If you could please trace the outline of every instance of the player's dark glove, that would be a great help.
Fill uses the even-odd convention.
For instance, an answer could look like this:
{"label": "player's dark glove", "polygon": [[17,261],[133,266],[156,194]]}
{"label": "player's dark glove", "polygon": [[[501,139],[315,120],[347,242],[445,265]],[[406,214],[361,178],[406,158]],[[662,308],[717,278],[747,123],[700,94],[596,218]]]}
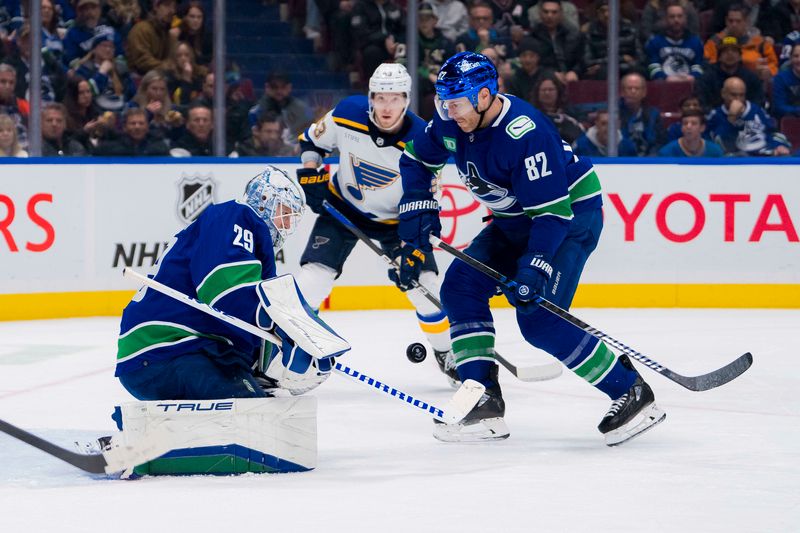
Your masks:
{"label": "player's dark glove", "polygon": [[439,204],[434,199],[405,201],[399,205],[399,215],[398,236],[405,243],[425,253],[432,252],[432,247],[428,238],[432,234],[440,237],[441,225],[439,218]]}
{"label": "player's dark glove", "polygon": [[404,292],[412,288],[419,279],[422,267],[426,259],[426,254],[410,245],[406,244],[399,249],[396,253],[398,254],[396,260],[400,269],[390,269],[388,273],[390,278],[400,290]]}
{"label": "player's dark glove", "polygon": [[545,294],[547,284],[553,271],[548,254],[540,253],[529,253],[522,256],[518,262],[518,270],[514,281],[502,289],[508,300],[520,313],[530,314],[538,307],[537,299]]}
{"label": "player's dark glove", "polygon": [[329,193],[328,186],[330,179],[329,171],[323,167],[317,169],[309,168],[301,168],[296,171],[297,179],[305,194],[307,204],[314,213],[321,214],[323,210],[322,203],[327,197]]}

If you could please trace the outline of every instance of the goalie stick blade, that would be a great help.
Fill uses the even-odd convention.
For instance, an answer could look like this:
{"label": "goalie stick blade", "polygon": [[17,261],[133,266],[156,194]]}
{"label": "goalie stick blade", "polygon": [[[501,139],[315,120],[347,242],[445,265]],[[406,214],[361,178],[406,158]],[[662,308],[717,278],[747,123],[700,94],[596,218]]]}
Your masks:
{"label": "goalie stick blade", "polygon": [[484,386],[476,381],[469,379],[462,383],[460,387],[443,408],[444,415],[440,419],[447,424],[456,424],[466,416],[475,406],[482,396],[485,390]]}
{"label": "goalie stick blade", "polygon": [[753,357],[751,353],[747,352],[730,363],[714,371],[698,376],[684,376],[671,371],[668,368],[661,372],[666,377],[686,388],[693,391],[706,391],[723,385],[731,381],[739,376],[749,369],[753,362]]}
{"label": "goalie stick blade", "polygon": [[102,454],[85,455],[69,451],[0,419],[0,431],[1,431],[44,452],[86,472],[94,474],[105,474],[108,463]]}

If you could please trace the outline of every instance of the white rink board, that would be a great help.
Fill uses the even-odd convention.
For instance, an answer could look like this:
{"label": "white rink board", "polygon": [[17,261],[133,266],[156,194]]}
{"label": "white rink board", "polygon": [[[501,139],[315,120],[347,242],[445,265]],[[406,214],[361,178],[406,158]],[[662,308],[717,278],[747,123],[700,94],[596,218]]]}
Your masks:
{"label": "white rink board", "polygon": [[[800,181],[796,165],[597,165],[604,191],[606,225],[599,247],[588,264],[581,282],[611,284],[642,283],[666,284],[729,283],[800,284],[800,246],[796,235],[800,220]],[[187,224],[179,218],[180,183],[188,178],[212,181],[214,202],[239,197],[246,181],[263,167],[259,164],[210,164],[178,162],[157,164],[3,165],[0,185],[0,294],[49,292],[126,290],[132,288],[121,276],[122,260],[114,264],[116,249],[135,250],[132,266],[145,271],[170,237]],[[482,225],[480,218],[489,212],[474,201],[458,180],[454,166],[448,164],[443,180],[443,238],[462,248]],[[385,264],[364,247],[358,246],[338,284],[353,286],[389,285]],[[295,271],[315,216],[310,213],[287,245],[281,272]],[[298,164],[277,164],[292,174]],[[440,266],[449,264],[449,258],[439,253]],[[638,216],[631,215],[636,205],[642,207]]]}

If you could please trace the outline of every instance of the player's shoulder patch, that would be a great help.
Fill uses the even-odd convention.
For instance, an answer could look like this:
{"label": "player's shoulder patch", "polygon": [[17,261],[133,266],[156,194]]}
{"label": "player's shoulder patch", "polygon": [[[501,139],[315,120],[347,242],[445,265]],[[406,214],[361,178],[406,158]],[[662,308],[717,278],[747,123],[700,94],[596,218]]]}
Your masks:
{"label": "player's shoulder patch", "polygon": [[366,96],[360,95],[354,95],[341,100],[334,109],[332,114],[334,119],[341,119],[366,125],[368,118],[368,101]]}
{"label": "player's shoulder patch", "polygon": [[519,139],[527,133],[536,129],[536,125],[532,118],[525,115],[521,115],[510,121],[506,127],[506,131],[511,138],[515,139]]}

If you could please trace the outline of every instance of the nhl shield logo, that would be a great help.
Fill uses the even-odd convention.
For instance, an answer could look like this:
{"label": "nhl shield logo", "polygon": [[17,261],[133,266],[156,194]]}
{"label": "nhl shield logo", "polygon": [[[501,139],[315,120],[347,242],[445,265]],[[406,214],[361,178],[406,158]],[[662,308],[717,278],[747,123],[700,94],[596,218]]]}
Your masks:
{"label": "nhl shield logo", "polygon": [[178,184],[179,196],[178,195],[177,213],[180,220],[187,225],[194,221],[200,214],[203,210],[214,202],[214,194],[216,185],[211,174],[204,176],[199,174],[189,175],[183,174]]}

